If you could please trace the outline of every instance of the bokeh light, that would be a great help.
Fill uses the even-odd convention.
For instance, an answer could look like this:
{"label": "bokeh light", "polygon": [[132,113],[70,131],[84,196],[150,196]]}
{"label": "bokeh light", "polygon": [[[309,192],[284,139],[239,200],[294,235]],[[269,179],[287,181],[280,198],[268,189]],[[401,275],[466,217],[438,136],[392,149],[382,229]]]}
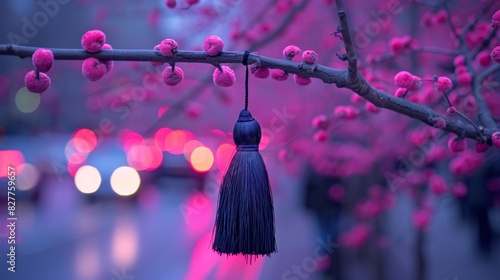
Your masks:
{"label": "bokeh light", "polygon": [[205,172],[209,170],[213,166],[214,160],[214,156],[212,152],[209,148],[202,146],[204,147],[198,147],[195,149],[193,151],[190,158],[190,163],[194,170],[198,172]]}
{"label": "bokeh light", "polygon": [[1,150],[0,153],[0,177],[7,177],[8,173],[8,168],[10,167],[17,168],[19,165],[24,163],[24,157],[23,155],[20,151],[16,150]]}
{"label": "bokeh light", "polygon": [[77,279],[97,279],[101,263],[98,244],[87,241],[81,243],[81,245],[77,247],[75,254],[75,272]]}
{"label": "bokeh light", "polygon": [[76,165],[80,165],[84,163],[87,158],[87,156],[88,155],[76,152],[72,154],[71,154],[68,159],[68,163],[71,164]]}
{"label": "bokeh light", "polygon": [[102,181],[101,176],[99,172],[96,168],[92,166],[87,165],[79,168],[76,173],[74,178],[75,184],[78,190],[83,193],[88,194],[96,192],[100,186]]}
{"label": "bokeh light", "polygon": [[111,253],[113,264],[114,266],[123,267],[128,267],[134,264],[138,253],[138,236],[137,231],[133,224],[128,221],[121,221],[117,225],[114,231],[112,239],[111,248]]}
{"label": "bokeh light", "polygon": [[259,150],[262,150],[266,148],[269,144],[271,140],[271,136],[264,133],[263,132],[259,146]]}
{"label": "bokeh light", "polygon": [[235,151],[235,145],[227,143],[222,143],[218,148],[216,154],[217,160],[216,162],[218,170],[224,172],[226,171],[229,164],[232,156]]}
{"label": "bokeh light", "polygon": [[127,153],[127,161],[129,165],[137,170],[155,170],[160,166],[163,159],[163,154],[161,150],[156,145],[150,144],[148,145],[135,145],[130,148]]}
{"label": "bokeh light", "polygon": [[30,92],[26,87],[21,87],[23,88],[19,89],[15,96],[15,103],[18,110],[24,113],[31,113],[33,112],[39,107],[41,100],[40,94]]}
{"label": "bokeh light", "polygon": [[171,154],[178,155],[182,154],[184,151],[184,147],[187,142],[194,139],[194,136],[189,131],[181,130],[174,130],[168,134],[165,140],[165,143],[166,151],[170,152]]}
{"label": "bokeh light", "polygon": [[184,157],[188,160],[189,160],[193,151],[198,147],[202,146],[204,145],[200,142],[196,140],[190,140],[185,144],[183,149]]}
{"label": "bokeh light", "polygon": [[39,180],[40,176],[40,174],[38,170],[34,165],[27,163],[18,166],[17,169],[18,171],[16,179],[16,185],[18,190],[22,190],[24,191],[29,190],[36,186]]}
{"label": "bokeh light", "polygon": [[92,130],[84,128],[79,130],[74,134],[72,143],[77,152],[84,153],[89,153],[96,147],[97,143],[97,136]]}
{"label": "bokeh light", "polygon": [[138,145],[143,145],[144,143],[144,138],[139,134],[135,132],[128,130],[124,130],[122,131],[123,137],[123,147],[126,152],[128,152],[133,146]]}
{"label": "bokeh light", "polygon": [[110,181],[113,191],[119,195],[124,196],[128,196],[134,194],[138,189],[140,185],[141,181],[140,177],[138,173],[134,168],[127,166],[123,166],[118,168],[112,173]]}
{"label": "bokeh light", "polygon": [[162,150],[162,151],[166,151],[165,142],[167,135],[173,130],[165,127],[162,128],[161,128],[156,132],[154,137],[154,141],[158,148]]}

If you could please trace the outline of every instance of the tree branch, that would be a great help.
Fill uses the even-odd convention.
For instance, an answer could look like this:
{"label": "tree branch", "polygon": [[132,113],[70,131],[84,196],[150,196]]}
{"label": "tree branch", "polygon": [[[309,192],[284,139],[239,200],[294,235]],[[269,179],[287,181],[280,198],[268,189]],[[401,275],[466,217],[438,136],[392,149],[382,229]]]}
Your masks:
{"label": "tree branch", "polygon": [[[289,60],[277,59],[251,53],[247,61],[251,64],[259,61],[262,67],[278,69],[305,77],[317,78],[328,84],[335,84],[340,88],[348,88],[379,107],[385,108],[419,120],[433,126],[436,118],[443,118],[447,124],[445,130],[473,139],[481,139],[480,135],[473,126],[460,120],[444,117],[428,107],[395,97],[374,88],[359,74],[353,83],[348,80],[348,70],[340,70],[317,64],[311,65],[293,62]],[[152,50],[119,49],[105,50],[95,54],[88,53],[81,49],[66,49],[52,48],[51,50],[56,60],[82,60],[89,57],[93,57],[103,60],[128,61],[157,61],[183,63],[201,63],[212,64],[223,63],[238,64],[242,63],[244,52],[226,51],[215,57],[208,56],[205,52],[197,51],[186,51],[180,50],[172,57],[164,57],[158,51]],[[24,58],[30,56],[39,48],[13,45],[0,45],[0,55],[9,55]],[[491,135],[497,127],[488,127],[483,132],[491,145]]]}
{"label": "tree branch", "polygon": [[347,80],[349,83],[353,83],[357,82],[358,75],[357,60],[357,56],[355,50],[354,45],[346,12],[343,0],[336,0],[337,11],[340,23],[338,31],[341,32],[345,47],[347,56],[348,64],[348,73]]}
{"label": "tree branch", "polygon": [[478,116],[480,123],[484,126],[488,128],[495,128],[496,124],[487,105],[482,93],[481,77],[474,71],[473,65],[473,61],[472,56],[467,47],[466,40],[466,36],[468,32],[472,30],[482,17],[493,5],[496,2],[491,0],[483,6],[479,14],[475,17],[473,21],[469,22],[463,29],[459,39],[460,45],[460,50],[465,60],[465,64],[468,70],[472,77],[472,81],[471,86],[473,95],[475,99],[478,110]]}

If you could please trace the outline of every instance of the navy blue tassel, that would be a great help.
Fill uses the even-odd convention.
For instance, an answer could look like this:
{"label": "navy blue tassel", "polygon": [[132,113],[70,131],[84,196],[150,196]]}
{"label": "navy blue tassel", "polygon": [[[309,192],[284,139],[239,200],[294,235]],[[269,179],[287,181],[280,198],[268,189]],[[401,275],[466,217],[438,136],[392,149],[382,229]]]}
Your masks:
{"label": "navy blue tassel", "polygon": [[274,210],[272,196],[267,171],[261,155],[258,150],[261,137],[261,127],[247,109],[241,111],[237,122],[234,127],[233,138],[237,148],[221,184],[215,224],[215,236],[212,249],[220,254],[232,255],[243,254],[248,262],[248,257],[268,256],[276,251],[274,216]]}

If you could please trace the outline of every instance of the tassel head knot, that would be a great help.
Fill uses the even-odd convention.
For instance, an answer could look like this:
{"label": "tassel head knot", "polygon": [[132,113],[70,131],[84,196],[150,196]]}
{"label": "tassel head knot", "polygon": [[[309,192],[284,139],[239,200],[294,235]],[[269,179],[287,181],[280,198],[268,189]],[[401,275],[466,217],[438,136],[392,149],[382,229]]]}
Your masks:
{"label": "tassel head knot", "polygon": [[254,145],[258,147],[260,143],[261,137],[262,135],[261,128],[258,122],[252,117],[251,113],[247,110],[242,110],[236,123],[233,130],[233,137],[234,141],[237,146],[245,146]]}

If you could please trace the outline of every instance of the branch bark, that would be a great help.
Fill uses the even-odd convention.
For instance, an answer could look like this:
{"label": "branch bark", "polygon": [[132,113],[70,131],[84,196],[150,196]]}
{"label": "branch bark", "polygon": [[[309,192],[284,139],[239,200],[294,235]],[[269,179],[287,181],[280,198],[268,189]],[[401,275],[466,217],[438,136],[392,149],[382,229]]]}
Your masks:
{"label": "branch bark", "polygon": [[347,56],[348,64],[348,69],[347,67],[348,72],[347,81],[352,84],[357,82],[358,77],[357,58],[354,45],[346,12],[343,0],[336,0],[337,9],[340,25],[338,31],[341,32],[345,47]]}

